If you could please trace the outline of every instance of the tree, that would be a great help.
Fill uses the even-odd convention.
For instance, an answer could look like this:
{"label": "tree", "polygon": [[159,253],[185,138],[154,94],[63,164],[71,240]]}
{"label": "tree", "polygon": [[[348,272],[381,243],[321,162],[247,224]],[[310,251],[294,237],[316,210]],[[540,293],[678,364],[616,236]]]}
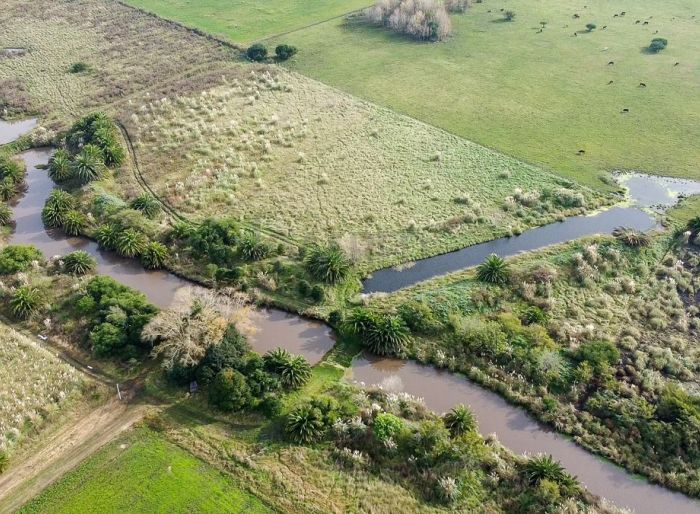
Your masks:
{"label": "tree", "polygon": [[476,421],[471,411],[464,405],[461,404],[456,406],[443,416],[443,421],[445,426],[450,432],[453,437],[458,437],[465,433],[475,431],[476,429]]}
{"label": "tree", "polygon": [[304,261],[305,266],[311,275],[318,280],[330,283],[335,283],[340,281],[346,277],[350,270],[350,263],[341,248],[336,245],[325,246],[315,245],[308,251]]}
{"label": "tree", "polygon": [[161,243],[153,241],[155,242],[149,242],[145,247],[141,255],[141,263],[148,269],[157,269],[164,268],[168,261],[169,255],[169,251],[167,247]]}
{"label": "tree", "polygon": [[324,416],[320,409],[309,404],[304,404],[296,407],[288,414],[285,426],[285,431],[290,439],[298,443],[308,444],[317,441],[323,437],[325,430]]}
{"label": "tree", "polygon": [[653,38],[648,48],[651,53],[657,53],[665,49],[668,45],[668,40],[664,38]]}
{"label": "tree", "polygon": [[54,228],[63,226],[67,214],[75,208],[75,199],[69,192],[59,189],[54,189],[46,200],[45,205],[42,211],[42,219],[45,225],[49,228]]}
{"label": "tree", "polygon": [[100,148],[91,144],[87,144],[82,149],[75,157],[73,163],[73,174],[76,179],[83,183],[87,183],[99,178],[104,170],[103,154]]}
{"label": "tree", "polygon": [[285,61],[294,56],[298,51],[296,47],[286,44],[280,44],[275,49],[275,53],[279,61]]}
{"label": "tree", "polygon": [[12,211],[10,207],[6,204],[0,202],[0,226],[5,226],[9,224],[12,220]]}
{"label": "tree", "polygon": [[95,259],[85,251],[79,250],[66,255],[63,259],[64,270],[69,273],[75,275],[83,275],[95,269],[96,265]]}
{"label": "tree", "polygon": [[63,229],[66,235],[71,236],[77,236],[81,234],[87,224],[87,219],[80,211],[72,210],[67,212],[63,220]]}
{"label": "tree", "polygon": [[36,309],[39,305],[40,301],[40,297],[38,289],[27,286],[21,286],[14,291],[10,299],[10,306],[13,316],[19,319],[27,319]]}
{"label": "tree", "polygon": [[394,355],[402,353],[410,340],[410,331],[401,317],[387,314],[378,314],[366,309],[360,308],[353,311],[345,322],[346,329],[360,337],[364,345],[372,352],[379,355]]}
{"label": "tree", "polygon": [[505,21],[510,22],[514,20],[516,16],[516,14],[515,12],[511,10],[506,10],[503,15]]}
{"label": "tree", "polygon": [[538,455],[527,460],[523,469],[526,480],[532,485],[537,485],[543,480],[550,480],[560,485],[569,486],[575,486],[576,482],[575,478],[568,474],[561,464],[553,459],[551,455]]}
{"label": "tree", "polygon": [[145,327],[141,335],[143,340],[156,345],[153,351],[154,356],[163,356],[163,367],[170,371],[175,365],[186,368],[197,366],[203,358],[211,346],[219,344],[230,323],[243,323],[247,320],[249,312],[240,297],[234,298],[218,294],[210,290],[199,288],[190,288],[184,291],[171,307],[158,313]]}
{"label": "tree", "polygon": [[49,168],[48,172],[49,176],[54,182],[59,183],[68,180],[72,175],[72,171],[70,155],[66,149],[58,149],[53,155],[49,161]]}
{"label": "tree", "polygon": [[148,243],[145,235],[134,229],[126,229],[119,234],[116,240],[115,249],[120,255],[131,258],[140,255],[145,249]]}
{"label": "tree", "polygon": [[307,361],[303,356],[293,356],[282,366],[279,372],[282,383],[286,388],[293,389],[297,389],[307,383],[311,376],[311,367]]}
{"label": "tree", "polygon": [[587,32],[591,32],[597,28],[597,25],[593,23],[588,23],[586,26]]}
{"label": "tree", "polygon": [[259,43],[255,43],[247,49],[246,54],[247,58],[252,61],[258,62],[262,62],[267,58],[268,52],[267,48],[263,44]]}
{"label": "tree", "polygon": [[227,411],[237,411],[242,409],[247,406],[250,400],[250,393],[246,378],[243,374],[236,370],[225,368],[216,374],[209,388],[209,400],[216,406],[222,410]]}
{"label": "tree", "polygon": [[477,268],[477,278],[484,282],[501,285],[506,283],[509,277],[509,273],[508,266],[505,260],[495,254],[490,254]]}
{"label": "tree", "polygon": [[152,195],[145,192],[131,202],[131,207],[142,212],[147,217],[153,219],[161,212],[161,203]]}
{"label": "tree", "polygon": [[26,271],[33,261],[39,262],[43,262],[43,255],[36,247],[29,245],[10,245],[0,250],[0,274],[4,275],[13,273]]}
{"label": "tree", "polygon": [[239,252],[243,260],[250,261],[260,260],[266,257],[272,252],[268,245],[261,241],[259,236],[257,233],[248,231],[244,234],[239,243]]}

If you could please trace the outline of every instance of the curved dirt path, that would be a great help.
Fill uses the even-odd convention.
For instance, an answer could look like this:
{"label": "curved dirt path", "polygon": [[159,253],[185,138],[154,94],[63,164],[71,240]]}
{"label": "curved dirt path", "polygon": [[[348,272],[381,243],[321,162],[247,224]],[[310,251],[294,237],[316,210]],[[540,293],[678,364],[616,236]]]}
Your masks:
{"label": "curved dirt path", "polygon": [[0,514],[8,514],[16,511],[46,488],[80,463],[142,418],[148,406],[130,404],[126,401],[121,401],[115,397],[73,424],[65,427],[45,441],[40,449],[26,460],[11,468],[0,477]]}

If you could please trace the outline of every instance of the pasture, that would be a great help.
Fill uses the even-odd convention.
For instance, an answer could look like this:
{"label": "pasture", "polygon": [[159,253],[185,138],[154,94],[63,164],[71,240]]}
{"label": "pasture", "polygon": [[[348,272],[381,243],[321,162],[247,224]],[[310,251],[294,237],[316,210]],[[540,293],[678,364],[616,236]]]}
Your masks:
{"label": "pasture", "polygon": [[121,115],[134,143],[144,178],[160,197],[191,218],[226,215],[243,218],[303,243],[315,241],[338,241],[364,270],[397,264],[521,231],[575,213],[600,206],[606,199],[589,189],[426,124],[357,99],[301,75],[259,65],[242,65],[199,79],[203,91],[184,94],[158,92],[134,101],[132,110]]}
{"label": "pasture", "polygon": [[[443,43],[419,43],[363,23],[338,19],[290,34],[278,41],[296,45],[300,52],[289,64],[290,68],[344,90],[525,161],[544,166],[568,178],[602,189],[608,187],[598,179],[606,170],[633,169],[664,175],[699,178],[700,149],[696,143],[700,136],[696,113],[700,111],[700,68],[696,59],[700,49],[700,20],[694,0],[672,0],[660,3],[651,0],[608,2],[604,0],[551,2],[546,0],[507,0],[501,3],[485,0],[462,15],[452,15],[453,36]],[[653,37],[666,37],[670,43],[665,50],[652,56],[645,49]],[[513,22],[502,22],[504,8],[517,13]],[[588,22],[598,25],[594,31],[586,32]]]}
{"label": "pasture", "polygon": [[258,514],[275,512],[258,499],[238,487],[217,470],[149,431],[141,429],[110,444],[46,490],[22,509],[22,513],[50,512],[54,513],[105,512],[216,512]]}
{"label": "pasture", "polygon": [[38,431],[48,420],[53,418],[81,398],[85,381],[78,371],[30,339],[0,322],[0,412],[0,453],[11,454],[18,444],[32,431]]}
{"label": "pasture", "polygon": [[350,11],[366,7],[371,4],[370,0],[204,0],[194,2],[183,0],[127,0],[130,4],[168,19],[180,22],[187,26],[196,27],[209,33],[226,38],[238,43],[249,43],[259,39],[294,30],[342,15]]}

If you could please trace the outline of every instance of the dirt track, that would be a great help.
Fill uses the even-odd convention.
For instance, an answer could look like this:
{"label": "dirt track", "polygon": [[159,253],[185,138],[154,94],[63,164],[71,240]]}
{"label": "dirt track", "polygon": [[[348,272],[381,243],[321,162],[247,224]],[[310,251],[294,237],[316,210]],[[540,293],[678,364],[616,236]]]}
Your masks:
{"label": "dirt track", "polygon": [[66,427],[45,441],[41,449],[26,460],[12,467],[0,477],[0,514],[15,512],[23,505],[99,449],[142,418],[148,407],[141,405],[131,405],[114,398],[104,405],[94,410],[76,423]]}

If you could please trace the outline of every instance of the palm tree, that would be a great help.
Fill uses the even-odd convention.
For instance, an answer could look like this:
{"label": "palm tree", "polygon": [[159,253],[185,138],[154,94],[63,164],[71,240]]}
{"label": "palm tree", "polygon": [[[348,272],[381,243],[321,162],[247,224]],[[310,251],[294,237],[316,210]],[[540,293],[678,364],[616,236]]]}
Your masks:
{"label": "palm tree", "polygon": [[285,426],[285,430],[289,437],[295,442],[307,444],[317,441],[323,437],[325,430],[323,415],[319,409],[308,404],[304,404],[296,407],[293,411],[288,414]]}
{"label": "palm tree", "polygon": [[133,208],[140,211],[149,218],[154,218],[161,212],[161,203],[153,196],[145,192],[131,202],[132,209]]}
{"label": "palm tree", "polygon": [[242,258],[248,261],[260,260],[266,257],[270,253],[270,249],[265,243],[261,241],[259,235],[254,232],[247,232],[241,239],[239,246],[239,251]]}
{"label": "palm tree", "polygon": [[169,255],[169,251],[167,247],[159,242],[154,241],[148,243],[141,254],[141,261],[144,266],[149,269],[159,269],[165,267],[167,263]]}
{"label": "palm tree", "polygon": [[542,480],[549,480],[565,486],[572,486],[576,485],[576,479],[567,473],[561,464],[553,459],[551,455],[538,455],[527,460],[524,466],[525,477],[529,484],[536,485]]}
{"label": "palm tree", "polygon": [[35,311],[39,304],[40,300],[39,291],[35,288],[31,288],[28,286],[23,286],[16,289],[12,295],[10,301],[10,305],[12,313],[17,319],[26,319]]}
{"label": "palm tree", "polygon": [[96,239],[100,247],[110,250],[114,250],[117,244],[117,242],[121,228],[113,224],[102,224],[97,230],[96,235]]}
{"label": "palm tree", "polygon": [[304,385],[311,378],[311,367],[305,358],[301,356],[292,356],[281,368],[280,373],[282,384],[286,387],[292,389],[296,389]]}
{"label": "palm tree", "polygon": [[9,224],[12,220],[12,211],[10,207],[6,204],[2,203],[0,206],[0,226],[4,226]]}
{"label": "palm tree", "polygon": [[461,404],[456,406],[443,416],[443,421],[445,426],[450,432],[453,437],[457,437],[465,433],[476,430],[476,421],[471,411],[464,405]]}
{"label": "palm tree", "polygon": [[64,264],[64,269],[69,273],[75,275],[83,275],[95,269],[96,265],[95,259],[86,252],[81,250],[79,250],[66,255],[63,260]]}
{"label": "palm tree", "polygon": [[309,250],[304,262],[307,269],[314,278],[329,283],[334,283],[339,281],[346,277],[350,270],[350,263],[343,251],[337,245],[325,246],[316,245]]}
{"label": "palm tree", "polygon": [[504,259],[494,254],[490,254],[477,268],[477,278],[482,281],[494,284],[504,284],[507,282],[509,275],[508,265]]}
{"label": "palm tree", "polygon": [[345,323],[346,329],[360,337],[364,345],[372,352],[381,355],[401,354],[410,340],[410,330],[401,317],[387,314],[377,314],[367,309],[360,308],[352,312]]}
{"label": "palm tree", "polygon": [[69,193],[60,189],[54,189],[49,196],[42,211],[42,220],[47,227],[52,228],[63,226],[67,214],[75,208],[75,198]]}
{"label": "palm tree", "polygon": [[66,235],[71,236],[77,236],[81,234],[87,224],[87,219],[80,211],[72,210],[67,212],[63,219],[63,229]]}
{"label": "palm tree", "polygon": [[7,201],[11,199],[17,192],[17,186],[14,180],[10,177],[5,177],[0,183],[0,199]]}
{"label": "palm tree", "polygon": [[145,249],[147,245],[146,237],[140,232],[134,229],[126,229],[117,237],[116,244],[116,251],[123,256],[128,257],[134,257],[141,254]]}
{"label": "palm tree", "polygon": [[60,189],[54,189],[49,196],[46,202],[48,204],[54,205],[61,210],[66,212],[75,208],[75,198],[71,194],[64,190]]}
{"label": "palm tree", "polygon": [[649,235],[643,232],[640,232],[632,228],[626,227],[616,227],[612,233],[615,238],[624,244],[631,247],[644,247],[651,244],[651,239]]}
{"label": "palm tree", "polygon": [[68,180],[72,175],[72,169],[70,159],[70,155],[66,149],[59,149],[54,153],[49,162],[49,170],[48,172],[49,176],[54,182],[59,183]]}
{"label": "palm tree", "polygon": [[100,149],[96,146],[91,144],[87,144],[83,148],[74,158],[73,167],[73,173],[76,178],[82,182],[86,183],[99,178],[103,171],[104,167],[103,155]]}
{"label": "palm tree", "polygon": [[274,373],[280,373],[283,368],[287,365],[292,358],[291,352],[281,347],[279,347],[267,352],[263,357],[266,369]]}

